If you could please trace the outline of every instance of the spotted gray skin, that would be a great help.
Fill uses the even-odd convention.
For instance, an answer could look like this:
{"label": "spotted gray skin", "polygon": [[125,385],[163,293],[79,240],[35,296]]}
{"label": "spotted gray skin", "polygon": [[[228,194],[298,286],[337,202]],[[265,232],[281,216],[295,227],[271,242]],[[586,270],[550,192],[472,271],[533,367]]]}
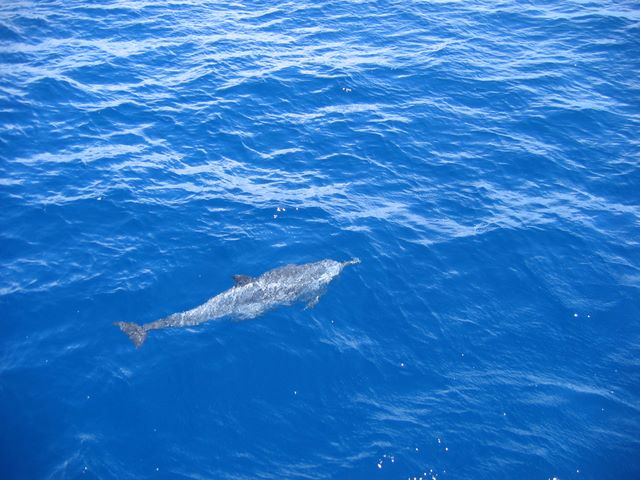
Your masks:
{"label": "spotted gray skin", "polygon": [[172,314],[164,318],[142,325],[129,322],[118,322],[114,324],[126,333],[137,348],[143,344],[149,331],[166,328],[173,328],[194,326],[209,321],[228,317],[240,320],[252,319],[275,307],[282,305],[290,305],[296,302],[307,302],[308,307],[314,307],[330,282],[339,275],[345,266],[361,263],[359,259],[355,258],[345,262],[338,262],[330,259],[299,265],[288,265],[271,270],[255,278],[241,275],[234,276],[237,282],[235,286],[213,297],[203,304],[190,310]]}

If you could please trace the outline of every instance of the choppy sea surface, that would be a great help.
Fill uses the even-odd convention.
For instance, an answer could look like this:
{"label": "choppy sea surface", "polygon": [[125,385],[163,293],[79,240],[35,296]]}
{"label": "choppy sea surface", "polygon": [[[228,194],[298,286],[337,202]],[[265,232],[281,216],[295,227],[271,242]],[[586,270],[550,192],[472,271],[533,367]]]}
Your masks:
{"label": "choppy sea surface", "polygon": [[[0,473],[3,479],[140,478],[213,479],[638,479],[640,470],[640,4],[630,1],[246,1],[236,3],[188,1],[4,1],[0,3]],[[285,307],[246,322],[220,321],[189,328],[154,332],[139,350],[113,325],[114,321],[148,322],[197,305],[232,285],[232,274],[256,275],[285,264],[360,257],[333,282],[316,308]]]}

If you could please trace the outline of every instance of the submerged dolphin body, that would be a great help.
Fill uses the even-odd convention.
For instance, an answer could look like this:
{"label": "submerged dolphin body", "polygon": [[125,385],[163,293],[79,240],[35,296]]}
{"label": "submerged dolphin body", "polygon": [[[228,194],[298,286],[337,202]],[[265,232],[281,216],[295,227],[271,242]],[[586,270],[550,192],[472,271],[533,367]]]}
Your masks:
{"label": "submerged dolphin body", "polygon": [[338,262],[330,259],[299,265],[289,265],[277,268],[264,273],[258,277],[250,277],[242,275],[234,275],[236,285],[210,299],[205,303],[190,310],[173,314],[161,319],[141,325],[129,322],[118,322],[114,324],[127,334],[136,347],[140,347],[144,342],[149,331],[166,328],[194,326],[212,320],[227,317],[243,320],[255,318],[268,310],[280,305],[289,305],[298,301],[307,302],[310,308],[316,304],[330,282],[337,277],[345,266],[361,263],[359,259],[355,258],[345,262]]}

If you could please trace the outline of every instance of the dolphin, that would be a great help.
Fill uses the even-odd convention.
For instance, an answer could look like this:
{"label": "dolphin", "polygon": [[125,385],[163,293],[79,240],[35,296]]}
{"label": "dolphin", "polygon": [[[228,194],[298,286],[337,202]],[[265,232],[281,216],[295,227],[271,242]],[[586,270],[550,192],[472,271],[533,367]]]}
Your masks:
{"label": "dolphin", "polygon": [[339,275],[345,266],[361,263],[358,258],[343,262],[327,259],[300,265],[291,264],[268,271],[257,277],[242,275],[234,275],[235,286],[213,297],[203,304],[189,310],[172,314],[161,319],[141,325],[131,322],[119,322],[115,323],[130,339],[137,348],[141,347],[145,340],[149,331],[161,329],[195,326],[208,321],[224,318],[233,318],[239,320],[252,319],[279,305],[290,305],[296,302],[307,302],[307,309],[315,306],[331,281]]}

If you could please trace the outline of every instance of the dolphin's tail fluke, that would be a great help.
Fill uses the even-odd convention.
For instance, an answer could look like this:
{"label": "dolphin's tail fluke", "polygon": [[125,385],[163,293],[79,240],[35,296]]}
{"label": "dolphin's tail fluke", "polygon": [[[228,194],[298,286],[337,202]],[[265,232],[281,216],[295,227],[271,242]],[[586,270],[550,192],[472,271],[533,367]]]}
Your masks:
{"label": "dolphin's tail fluke", "polygon": [[145,340],[147,335],[147,331],[142,326],[135,323],[129,322],[116,322],[114,325],[118,326],[129,338],[138,349],[142,345]]}

